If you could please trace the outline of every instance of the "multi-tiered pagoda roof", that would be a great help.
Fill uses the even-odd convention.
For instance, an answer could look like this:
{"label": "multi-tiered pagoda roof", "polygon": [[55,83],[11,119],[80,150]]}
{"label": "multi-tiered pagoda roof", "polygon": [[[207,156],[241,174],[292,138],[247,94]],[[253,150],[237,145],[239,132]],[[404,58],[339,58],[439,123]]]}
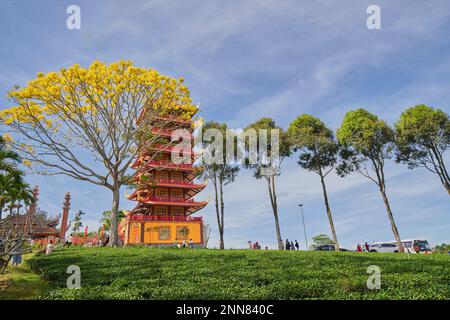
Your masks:
{"label": "multi-tiered pagoda roof", "polygon": [[153,216],[153,220],[158,218],[165,219],[180,220],[187,219],[192,214],[206,206],[207,201],[195,201],[194,196],[205,188],[205,184],[193,182],[199,171],[192,163],[195,159],[196,155],[192,148],[192,142],[189,149],[183,151],[184,155],[191,159],[191,163],[175,163],[171,158],[174,146],[170,142],[174,129],[186,129],[186,133],[193,142],[193,120],[186,120],[171,116],[153,117],[151,133],[161,139],[152,139],[152,143],[144,148],[131,167],[137,170],[133,179],[137,186],[136,190],[127,198],[138,202],[137,206],[130,212],[130,217],[136,215]]}

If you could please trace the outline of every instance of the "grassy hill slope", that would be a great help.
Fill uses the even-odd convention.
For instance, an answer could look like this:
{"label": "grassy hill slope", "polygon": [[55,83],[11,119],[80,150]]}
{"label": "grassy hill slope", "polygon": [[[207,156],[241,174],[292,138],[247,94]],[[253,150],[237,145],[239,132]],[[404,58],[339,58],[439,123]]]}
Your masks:
{"label": "grassy hill slope", "polygon": [[[141,247],[114,248],[72,248],[56,251],[50,256],[36,256],[28,261],[33,271],[42,275],[43,279],[50,281],[50,288],[44,292],[43,299],[450,299],[450,255],[416,255],[396,254],[316,252],[257,250],[225,250],[153,249]],[[78,265],[81,270],[81,289],[75,290],[66,289],[67,274],[66,270],[69,265]],[[366,269],[373,264],[381,268],[381,290],[368,290],[366,283],[369,276]]]}

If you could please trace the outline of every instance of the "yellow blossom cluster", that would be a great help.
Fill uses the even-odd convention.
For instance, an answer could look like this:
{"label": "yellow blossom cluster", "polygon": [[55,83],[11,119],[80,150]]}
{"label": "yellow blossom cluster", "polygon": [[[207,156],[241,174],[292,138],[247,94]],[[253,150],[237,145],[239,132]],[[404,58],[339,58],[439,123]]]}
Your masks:
{"label": "yellow blossom cluster", "polygon": [[175,112],[180,118],[191,119],[198,110],[197,106],[193,105],[188,88],[184,84],[184,78],[175,79],[160,74],[155,70],[135,67],[131,61],[122,60],[111,64],[95,61],[88,67],[84,68],[76,64],[66,69],[62,69],[58,72],[40,73],[24,87],[12,91],[8,94],[16,104],[14,107],[0,111],[0,121],[5,124],[18,123],[29,123],[56,130],[62,121],[73,118],[95,117],[102,112],[107,112],[111,108],[123,108],[124,104],[139,103],[146,107],[154,108],[162,114]]}
{"label": "yellow blossom cluster", "polygon": [[8,144],[13,143],[14,141],[13,137],[8,133],[6,133],[2,135],[3,141]]}

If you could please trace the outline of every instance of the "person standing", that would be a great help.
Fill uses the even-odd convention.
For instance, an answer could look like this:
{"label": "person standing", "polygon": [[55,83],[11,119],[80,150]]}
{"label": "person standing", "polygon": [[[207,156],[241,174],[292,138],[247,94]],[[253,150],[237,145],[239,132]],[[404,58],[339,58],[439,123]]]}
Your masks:
{"label": "person standing", "polygon": [[362,252],[362,249],[360,244],[358,242],[356,250],[358,252]]}
{"label": "person standing", "polygon": [[369,246],[367,242],[364,243],[366,244],[364,244],[366,252],[369,252]]}
{"label": "person standing", "polygon": [[288,239],[286,239],[285,251],[286,250],[290,250],[290,243]]}
{"label": "person standing", "polygon": [[194,249],[194,244],[192,239],[190,239],[189,242],[189,248]]}
{"label": "person standing", "polygon": [[182,240],[182,248],[186,248],[186,241],[184,240]]}
{"label": "person standing", "polygon": [[21,249],[21,247],[20,245],[17,249],[17,253],[13,255],[12,266],[18,267],[19,263],[20,265],[22,261],[22,254],[20,253]]}
{"label": "person standing", "polygon": [[248,242],[249,249],[252,249],[252,243],[253,242],[249,241]]}
{"label": "person standing", "polygon": [[295,246],[296,250],[299,250],[299,244],[297,240],[295,240]]}
{"label": "person standing", "polygon": [[53,250],[53,243],[51,239],[46,246],[45,253],[47,255],[51,254]]}
{"label": "person standing", "polygon": [[13,257],[12,262],[12,266],[18,267],[19,263],[20,265],[22,261],[22,255],[20,254],[14,254]]}

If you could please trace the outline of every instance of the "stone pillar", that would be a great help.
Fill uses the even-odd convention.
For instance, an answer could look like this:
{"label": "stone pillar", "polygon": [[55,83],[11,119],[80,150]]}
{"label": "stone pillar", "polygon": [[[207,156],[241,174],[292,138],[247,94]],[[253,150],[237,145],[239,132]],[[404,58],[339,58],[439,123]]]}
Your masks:
{"label": "stone pillar", "polygon": [[59,238],[63,240],[65,239],[65,237],[67,226],[69,212],[70,206],[71,197],[70,192],[67,192],[65,196],[65,201],[63,205],[62,221],[61,222],[60,233]]}
{"label": "stone pillar", "polygon": [[28,212],[31,218],[33,218],[36,213],[37,205],[39,198],[39,186],[35,186],[33,190],[33,198],[28,210]]}
{"label": "stone pillar", "polygon": [[37,205],[39,198],[39,188],[40,187],[36,186],[33,189],[33,198],[29,207],[28,206],[26,221],[25,225],[25,229],[31,231],[34,222],[37,209]]}

